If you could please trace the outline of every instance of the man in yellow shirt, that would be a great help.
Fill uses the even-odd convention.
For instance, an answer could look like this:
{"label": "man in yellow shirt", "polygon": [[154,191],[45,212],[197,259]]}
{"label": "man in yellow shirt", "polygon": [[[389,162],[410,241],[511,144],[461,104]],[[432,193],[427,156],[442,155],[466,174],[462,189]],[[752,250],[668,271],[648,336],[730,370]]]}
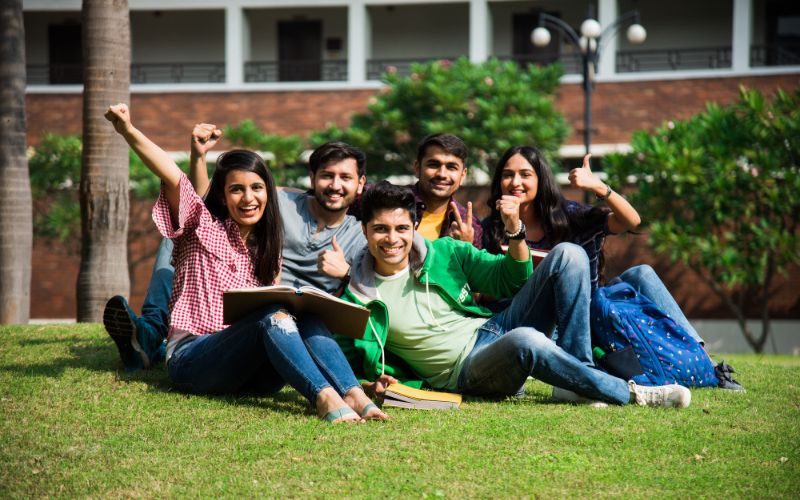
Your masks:
{"label": "man in yellow shirt", "polygon": [[472,203],[468,202],[466,208],[456,201],[454,195],[467,176],[466,160],[468,155],[468,148],[461,139],[451,134],[439,133],[427,136],[420,142],[414,167],[414,171],[419,181],[411,187],[416,199],[416,220],[419,221],[417,231],[425,238],[431,241],[446,236],[471,243],[478,248],[482,248],[482,229],[479,221],[472,213]]}

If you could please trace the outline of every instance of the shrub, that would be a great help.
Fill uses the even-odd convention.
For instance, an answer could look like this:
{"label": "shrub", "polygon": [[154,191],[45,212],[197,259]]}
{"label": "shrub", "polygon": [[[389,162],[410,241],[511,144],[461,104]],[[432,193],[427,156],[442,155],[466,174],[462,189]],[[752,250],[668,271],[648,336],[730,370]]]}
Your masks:
{"label": "shrub", "polygon": [[404,78],[391,70],[382,76],[388,87],[369,101],[368,112],[354,115],[349,126],[343,129],[335,126],[311,135],[312,144],[318,145],[329,140],[342,140],[362,149],[367,153],[370,172],[391,173],[410,173],[418,142],[428,134],[442,132],[452,133],[462,138],[470,149],[469,165],[485,170],[509,147],[516,144],[532,144],[538,146],[552,161],[569,131],[566,121],[553,105],[553,96],[563,72],[559,66],[537,67],[533,65],[522,67],[513,62],[503,62],[493,59],[483,63],[472,63],[465,57],[452,62],[440,61],[412,65],[412,74]]}
{"label": "shrub", "polygon": [[[778,91],[770,101],[757,91],[741,89],[739,101],[725,107],[710,103],[704,112],[684,121],[669,122],[653,133],[637,132],[632,138],[632,153],[608,157],[606,169],[614,183],[620,184],[634,175],[638,190],[631,194],[631,200],[645,220],[650,220],[650,242],[656,251],[667,254],[673,262],[680,262],[697,272],[736,317],[747,341],[756,352],[761,352],[769,335],[769,288],[777,272],[784,272],[789,263],[800,262],[798,224],[800,208],[800,90],[799,86],[793,93]],[[762,320],[761,334],[755,334],[746,325],[746,311],[756,308]]]}

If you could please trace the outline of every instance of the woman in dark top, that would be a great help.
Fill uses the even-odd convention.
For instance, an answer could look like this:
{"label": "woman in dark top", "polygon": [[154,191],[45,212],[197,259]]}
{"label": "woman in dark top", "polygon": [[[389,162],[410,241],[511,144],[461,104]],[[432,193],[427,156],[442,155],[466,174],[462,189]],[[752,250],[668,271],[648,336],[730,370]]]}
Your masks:
{"label": "woman in dark top", "polygon": [[[507,150],[498,162],[493,175],[490,198],[488,204],[492,212],[483,222],[483,247],[493,253],[501,253],[508,241],[496,205],[502,196],[513,196],[520,199],[520,218],[524,225],[525,237],[529,247],[547,251],[560,242],[576,243],[584,248],[589,259],[590,275],[593,292],[601,284],[603,265],[603,246],[606,236],[633,229],[641,222],[638,213],[628,201],[591,172],[588,155],[584,156],[583,167],[570,170],[569,181],[574,188],[593,193],[606,205],[602,206],[586,205],[565,199],[556,182],[552,171],[539,150],[528,146],[516,146]],[[647,265],[640,265],[629,269],[611,281],[623,280],[654,302],[697,340],[703,342],[653,269]]]}

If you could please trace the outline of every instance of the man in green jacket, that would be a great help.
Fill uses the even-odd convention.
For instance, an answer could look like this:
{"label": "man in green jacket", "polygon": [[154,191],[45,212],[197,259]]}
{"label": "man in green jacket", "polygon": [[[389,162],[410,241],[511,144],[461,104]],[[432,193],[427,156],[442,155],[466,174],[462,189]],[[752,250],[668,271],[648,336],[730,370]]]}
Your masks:
{"label": "man in green jacket", "polygon": [[[380,396],[388,384],[398,381],[416,387],[426,384],[432,388],[483,396],[505,396],[517,393],[529,375],[554,386],[554,399],[598,405],[635,403],[653,406],[687,407],[692,397],[688,389],[677,385],[644,388],[594,368],[591,352],[589,320],[590,286],[586,253],[574,244],[558,244],[533,272],[517,198],[505,195],[497,203],[510,241],[507,255],[493,255],[448,237],[429,242],[414,232],[415,199],[411,190],[380,181],[362,199],[362,227],[368,243],[361,256],[355,260],[343,299],[369,307],[371,314],[363,339],[336,338],[368,393]],[[473,291],[501,298],[514,297],[508,309],[496,315],[473,301]],[[557,325],[559,333],[555,342],[542,332],[552,333]]]}

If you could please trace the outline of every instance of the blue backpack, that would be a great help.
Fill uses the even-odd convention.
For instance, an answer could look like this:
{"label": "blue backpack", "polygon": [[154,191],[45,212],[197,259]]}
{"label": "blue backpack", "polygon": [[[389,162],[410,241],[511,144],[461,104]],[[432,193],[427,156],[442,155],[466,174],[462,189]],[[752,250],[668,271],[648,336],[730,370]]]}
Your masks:
{"label": "blue backpack", "polygon": [[613,375],[646,386],[677,384],[688,387],[718,387],[718,381],[712,361],[701,345],[679,325],[646,297],[640,294],[628,283],[622,282],[598,289],[592,300],[591,308],[593,345],[601,348],[605,355],[595,349],[595,353],[600,355],[598,362],[600,366]]}

